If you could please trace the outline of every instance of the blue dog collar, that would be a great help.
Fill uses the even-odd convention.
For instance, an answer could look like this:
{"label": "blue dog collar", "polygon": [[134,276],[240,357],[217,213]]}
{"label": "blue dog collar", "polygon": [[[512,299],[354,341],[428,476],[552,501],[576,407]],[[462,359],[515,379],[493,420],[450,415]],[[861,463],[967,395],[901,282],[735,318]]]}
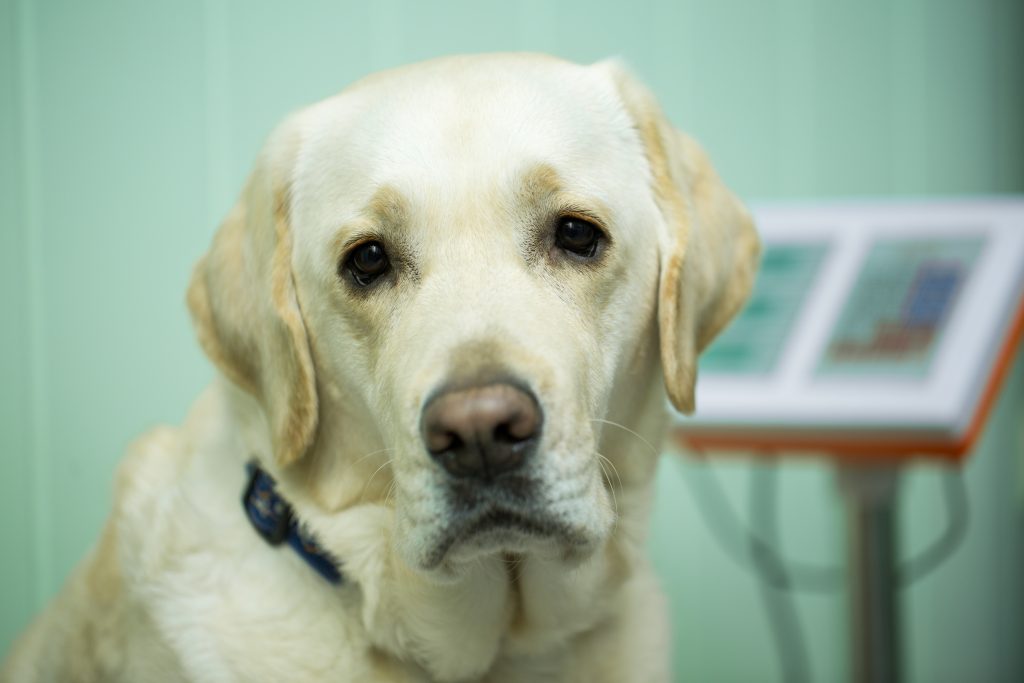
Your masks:
{"label": "blue dog collar", "polygon": [[249,478],[242,500],[243,507],[250,522],[259,535],[272,547],[286,543],[308,564],[325,579],[332,584],[341,584],[343,580],[336,560],[316,542],[314,536],[295,520],[291,505],[277,493],[275,480],[254,461],[250,461],[246,466]]}

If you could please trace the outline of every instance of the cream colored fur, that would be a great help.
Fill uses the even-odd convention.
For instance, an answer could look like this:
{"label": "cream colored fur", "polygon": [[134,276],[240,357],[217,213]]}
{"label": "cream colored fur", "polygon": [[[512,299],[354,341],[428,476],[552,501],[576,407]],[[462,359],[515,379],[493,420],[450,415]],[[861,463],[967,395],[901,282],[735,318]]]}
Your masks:
{"label": "cream colored fur", "polygon": [[[98,545],[15,646],[0,676],[4,682],[313,681],[666,681],[669,676],[669,625],[644,548],[658,448],[666,426],[665,391],[679,409],[692,410],[697,355],[740,307],[751,286],[759,246],[749,216],[721,183],[696,143],[670,127],[651,95],[615,62],[584,67],[537,55],[490,55],[442,59],[377,75],[290,117],[272,134],[239,200],[196,269],[188,298],[201,343],[223,375],[199,398],[182,427],[155,429],[132,446],[119,469],[113,512]],[[499,368],[535,391],[544,414],[543,441],[529,466],[538,486],[529,513],[558,521],[566,535],[472,535],[443,545],[457,516],[445,498],[447,482],[420,442],[418,419],[427,395],[449,381],[471,381]],[[239,505],[247,460],[255,457],[272,473],[299,516],[342,563],[345,585],[332,587],[289,550],[269,547],[250,528]],[[604,226],[610,241],[595,263],[572,263],[550,241],[558,214],[583,210]],[[369,236],[393,246],[391,280],[361,292],[338,271],[351,244]]]}

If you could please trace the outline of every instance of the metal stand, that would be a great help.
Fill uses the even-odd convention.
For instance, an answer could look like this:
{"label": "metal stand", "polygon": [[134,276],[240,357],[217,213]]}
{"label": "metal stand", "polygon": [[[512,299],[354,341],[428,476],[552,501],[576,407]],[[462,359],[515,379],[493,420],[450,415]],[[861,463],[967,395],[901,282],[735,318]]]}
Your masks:
{"label": "metal stand", "polygon": [[839,469],[839,484],[848,500],[849,586],[851,625],[851,672],[855,683],[896,683],[901,679],[900,652],[900,621],[895,510],[897,468],[891,464],[863,465],[846,464]]}

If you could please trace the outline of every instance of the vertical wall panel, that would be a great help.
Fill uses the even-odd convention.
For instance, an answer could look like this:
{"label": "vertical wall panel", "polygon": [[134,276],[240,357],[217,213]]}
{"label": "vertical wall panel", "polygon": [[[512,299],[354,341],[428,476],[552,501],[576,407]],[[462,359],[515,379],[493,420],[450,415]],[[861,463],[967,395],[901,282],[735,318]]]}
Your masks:
{"label": "vertical wall panel", "polygon": [[239,191],[238,182],[232,168],[233,133],[230,82],[230,43],[229,30],[232,18],[227,0],[210,0],[203,3],[203,73],[205,109],[205,119],[202,131],[202,137],[205,154],[206,202],[201,234],[211,234],[224,217]]}
{"label": "vertical wall panel", "polygon": [[0,548],[0,653],[26,622],[36,606],[34,578],[36,571],[31,423],[30,310],[28,254],[29,250],[24,201],[26,182],[23,163],[22,86],[24,74],[19,52],[22,45],[18,31],[18,14],[13,3],[2,3],[0,7],[0,160],[0,252],[0,301],[2,308],[0,327],[0,426]]}
{"label": "vertical wall panel", "polygon": [[222,37],[227,60],[224,87],[228,100],[232,144],[230,162],[231,184],[237,193],[255,158],[256,153],[271,130],[289,112],[335,93],[372,70],[371,36],[368,30],[373,3],[306,2],[302,3],[254,2],[235,0],[228,3],[230,20]]}
{"label": "vertical wall panel", "polygon": [[[674,49],[676,56],[670,63],[653,62],[645,54],[644,41],[637,41],[633,46],[641,72],[649,81],[676,125],[692,134],[706,148],[726,183],[746,196],[757,187],[762,194],[777,195],[779,152],[777,136],[780,113],[779,81],[780,35],[763,27],[775,24],[778,8],[772,4],[752,2],[725,2],[713,3],[694,1],[685,5],[685,14],[676,25],[662,25],[656,30],[659,40]],[[679,88],[672,75],[678,70],[689,71],[685,89]]]}
{"label": "vertical wall panel", "polygon": [[48,413],[43,459],[53,464],[45,488],[50,506],[53,563],[46,587],[51,593],[94,540],[108,510],[112,469],[129,441],[156,422],[180,420],[208,373],[200,362],[182,300],[189,271],[207,233],[204,224],[205,185],[203,135],[202,11],[197,1],[161,4],[51,2],[35,6],[36,117],[39,193],[34,197],[38,231],[43,339],[35,350],[45,356],[45,377],[40,379]]}
{"label": "vertical wall panel", "polygon": [[774,171],[777,176],[778,196],[796,197],[809,195],[819,172],[816,141],[818,134],[816,110],[819,98],[815,85],[816,65],[820,55],[815,49],[815,23],[813,9],[816,0],[785,0],[779,3],[776,21],[770,26],[778,37],[780,51],[777,95],[779,102],[778,130],[776,135],[767,134],[775,138],[778,149],[776,153],[777,165]]}
{"label": "vertical wall panel", "polygon": [[928,121],[931,117],[928,104],[928,85],[927,78],[929,59],[927,36],[929,0],[908,0],[893,4],[893,24],[890,39],[890,52],[896,56],[888,72],[892,95],[891,105],[894,131],[892,138],[892,170],[893,190],[897,192],[923,194],[928,190],[928,167],[926,163],[929,137]]}
{"label": "vertical wall panel", "polygon": [[995,142],[995,151],[993,160],[995,181],[992,187],[982,190],[989,192],[1021,192],[1024,188],[1024,125],[1021,120],[1024,113],[1024,58],[1024,3],[1019,0],[995,0],[992,43],[995,80],[994,104],[995,108],[992,132]]}
{"label": "vertical wall panel", "polygon": [[993,129],[995,122],[996,71],[994,38],[997,0],[974,3],[948,2],[931,4],[926,19],[928,57],[926,75],[928,92],[925,118],[921,123],[929,129],[929,142],[927,150],[928,188],[929,192],[956,193],[991,191],[995,178],[993,162],[997,152]]}
{"label": "vertical wall panel", "polygon": [[892,188],[892,137],[890,107],[893,91],[889,71],[901,55],[893,54],[890,37],[893,4],[884,0],[870,0],[860,3],[814,3],[815,129],[818,175],[809,190],[819,196],[888,194]]}

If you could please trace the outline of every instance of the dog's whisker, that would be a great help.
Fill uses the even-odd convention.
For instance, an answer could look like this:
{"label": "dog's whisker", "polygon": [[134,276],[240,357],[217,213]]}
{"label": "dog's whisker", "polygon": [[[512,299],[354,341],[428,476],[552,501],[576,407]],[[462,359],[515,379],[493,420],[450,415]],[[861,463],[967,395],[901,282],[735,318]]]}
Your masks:
{"label": "dog's whisker", "polygon": [[362,500],[370,484],[378,473],[384,468],[389,466],[393,462],[393,458],[389,458],[380,466],[376,469],[372,475],[368,479],[364,485],[359,497],[360,502]]}
{"label": "dog's whisker", "polygon": [[393,480],[389,486],[386,492],[384,499],[384,505],[385,507],[389,505],[397,489],[397,480]]}
{"label": "dog's whisker", "polygon": [[391,452],[396,449],[390,448],[383,448],[368,453],[360,457],[352,462],[350,466],[354,466],[371,457],[379,454]]}
{"label": "dog's whisker", "polygon": [[619,423],[610,420],[599,418],[591,418],[591,421],[600,422],[620,429],[634,436],[638,439],[656,456],[660,455],[660,452],[645,438],[640,434],[633,430]]}
{"label": "dog's whisker", "polygon": [[610,483],[610,478],[604,464],[599,461],[599,467],[602,473],[602,478],[605,483],[605,487],[612,498],[613,506],[613,511],[617,514],[617,506],[614,495],[615,496],[613,488]]}
{"label": "dog's whisker", "polygon": [[[617,497],[615,491],[615,487],[611,485],[611,480],[605,465],[606,461],[610,465],[618,478],[617,470],[615,470],[614,464],[607,458],[598,452],[594,451],[598,456],[598,463],[606,481],[608,481],[608,489],[612,499],[614,513],[616,521],[618,520],[618,510]],[[621,489],[621,479],[619,479],[619,486]]]}
{"label": "dog's whisker", "polygon": [[[621,478],[615,465],[611,460],[599,452],[595,451],[599,458],[599,462],[604,462],[610,467],[617,481],[617,486],[620,490],[624,487]],[[608,485],[611,485],[610,480]]]}

